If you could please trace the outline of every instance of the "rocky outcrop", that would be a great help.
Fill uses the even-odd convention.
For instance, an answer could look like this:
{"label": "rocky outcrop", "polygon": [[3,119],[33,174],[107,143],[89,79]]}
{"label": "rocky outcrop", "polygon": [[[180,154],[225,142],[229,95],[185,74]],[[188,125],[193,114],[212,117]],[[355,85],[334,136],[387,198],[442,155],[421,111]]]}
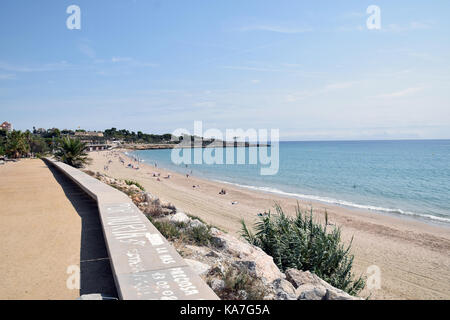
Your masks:
{"label": "rocky outcrop", "polygon": [[285,273],[287,282],[288,281],[294,286],[295,290],[295,294],[299,300],[359,300],[359,298],[350,295],[343,291],[332,286],[320,278],[316,275],[308,271],[302,271],[294,269],[288,269]]}
{"label": "rocky outcrop", "polygon": [[251,299],[282,300],[358,300],[359,298],[350,295],[332,286],[311,272],[289,269],[283,274],[274,262],[272,257],[268,255],[260,248],[250,244],[205,223],[182,212],[177,212],[176,207],[168,203],[163,203],[155,196],[148,192],[143,191],[134,184],[129,185],[125,181],[112,178],[100,173],[94,174],[98,179],[127,193],[140,210],[150,218],[156,221],[170,223],[181,231],[192,230],[196,228],[207,230],[209,238],[208,245],[193,244],[183,241],[183,237],[172,243],[188,264],[221,297],[225,299]]}
{"label": "rocky outcrop", "polygon": [[269,283],[279,278],[283,278],[284,276],[274,262],[272,257],[268,255],[261,249],[248,243],[241,241],[236,238],[217,229],[213,229],[212,232],[215,241],[219,248],[237,259],[234,263],[236,266],[246,268],[250,274],[256,277],[261,278],[264,282]]}

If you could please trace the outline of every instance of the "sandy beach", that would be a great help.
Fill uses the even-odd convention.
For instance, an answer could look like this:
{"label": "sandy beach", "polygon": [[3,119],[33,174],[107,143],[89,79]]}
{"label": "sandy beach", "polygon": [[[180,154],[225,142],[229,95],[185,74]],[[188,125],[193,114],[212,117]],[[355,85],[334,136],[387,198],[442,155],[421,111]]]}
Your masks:
{"label": "sandy beach", "polygon": [[[127,168],[128,163],[137,164],[118,151],[91,152],[92,163],[85,169],[101,172],[115,178],[136,180],[149,192],[156,195],[162,200],[174,204],[179,210],[199,217],[209,223],[235,235],[239,235],[243,218],[249,226],[258,220],[257,213],[272,210],[275,202],[279,203],[288,214],[295,214],[295,207],[298,200],[302,209],[309,210],[312,206],[316,219],[323,219],[325,209],[329,216],[329,222],[342,228],[343,239],[348,243],[353,236],[352,252],[355,256],[354,269],[355,274],[372,275],[366,271],[372,266],[378,267],[381,273],[381,288],[366,288],[360,295],[365,298],[370,295],[370,299],[450,299],[450,228],[425,223],[407,218],[383,215],[375,212],[356,210],[314,202],[295,199],[202,179],[193,176],[189,177],[163,169],[144,164],[139,164],[140,170]],[[118,154],[125,159],[125,166],[119,160]],[[221,189],[226,189],[226,195],[218,195]],[[160,179],[155,178],[152,173],[160,173]]]}

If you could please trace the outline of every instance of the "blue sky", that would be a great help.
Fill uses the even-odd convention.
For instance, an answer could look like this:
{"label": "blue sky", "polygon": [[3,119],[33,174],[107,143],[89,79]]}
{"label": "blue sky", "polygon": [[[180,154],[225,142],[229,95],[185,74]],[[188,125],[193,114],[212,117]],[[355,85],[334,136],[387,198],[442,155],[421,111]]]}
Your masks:
{"label": "blue sky", "polygon": [[[450,138],[450,36],[450,1],[264,1],[204,0],[180,1],[121,0],[110,1],[96,0],[46,1],[2,0],[0,6],[0,121],[9,120],[17,130],[37,127],[100,130],[113,127],[159,133],[171,132],[178,128],[193,129],[194,120],[201,120],[205,129],[262,128],[279,128],[282,140]],[[66,26],[66,8],[73,3],[81,8],[81,30],[69,30]],[[367,30],[368,5],[378,5],[381,10],[381,30]]]}

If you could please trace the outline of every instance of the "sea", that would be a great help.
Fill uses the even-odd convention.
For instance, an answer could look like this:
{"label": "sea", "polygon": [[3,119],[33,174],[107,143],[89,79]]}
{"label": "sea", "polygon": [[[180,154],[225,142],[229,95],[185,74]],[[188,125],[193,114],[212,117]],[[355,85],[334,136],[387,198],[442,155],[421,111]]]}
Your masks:
{"label": "sea", "polygon": [[[258,147],[235,147],[235,162],[228,164],[193,164],[194,152],[191,152],[191,160],[187,163],[177,164],[172,161],[172,152],[181,152],[168,149],[135,151],[131,154],[148,164],[164,168],[184,174],[191,173],[195,176],[257,190],[305,200],[311,200],[346,207],[413,218],[450,226],[450,140],[408,140],[390,141],[288,141],[279,143],[279,163],[278,172],[273,175],[261,175],[261,167],[268,167],[259,163],[252,165],[249,156]],[[236,164],[238,151],[245,151],[246,159],[245,164]],[[202,152],[210,152],[214,155],[220,155],[220,151],[224,154],[224,163],[226,150],[214,150],[201,149]],[[276,154],[273,150],[273,160]]]}

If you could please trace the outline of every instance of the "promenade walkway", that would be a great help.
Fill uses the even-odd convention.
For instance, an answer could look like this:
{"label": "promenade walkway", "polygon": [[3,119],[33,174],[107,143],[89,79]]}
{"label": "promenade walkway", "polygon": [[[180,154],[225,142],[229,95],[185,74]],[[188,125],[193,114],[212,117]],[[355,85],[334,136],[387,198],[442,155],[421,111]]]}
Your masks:
{"label": "promenade walkway", "polygon": [[[86,195],[79,187],[57,170],[47,166],[42,160],[21,160],[21,161],[0,166],[0,299],[75,299],[83,294],[102,293],[108,296],[117,296],[102,232],[96,202]],[[78,267],[81,272],[77,272]]]}

